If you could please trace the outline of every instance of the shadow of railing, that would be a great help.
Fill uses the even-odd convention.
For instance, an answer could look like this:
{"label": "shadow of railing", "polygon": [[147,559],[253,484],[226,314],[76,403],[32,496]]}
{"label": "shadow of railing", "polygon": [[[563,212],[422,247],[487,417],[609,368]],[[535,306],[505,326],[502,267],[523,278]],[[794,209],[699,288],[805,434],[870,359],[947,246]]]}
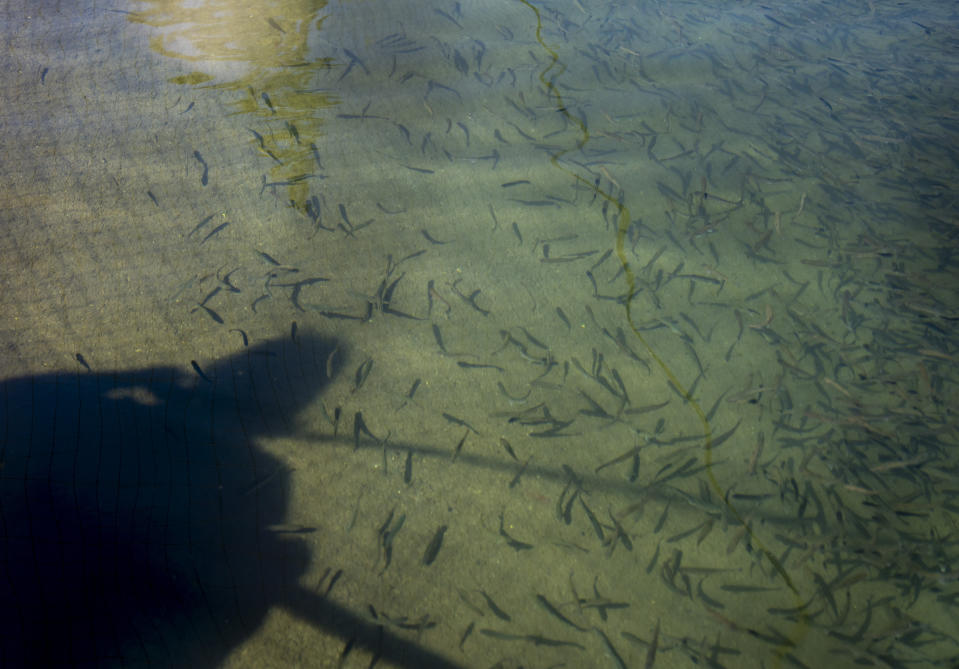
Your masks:
{"label": "shadow of railing", "polygon": [[[80,372],[24,376],[0,384],[0,666],[148,665],[201,667],[217,665],[256,631],[270,609],[277,606],[349,646],[405,667],[454,667],[455,663],[407,639],[376,620],[338,606],[331,598],[300,585],[313,555],[301,537],[275,530],[289,515],[291,468],[260,446],[265,439],[283,436],[339,448],[384,448],[425,458],[452,458],[453,451],[420,444],[337,437],[300,428],[297,415],[320,396],[329,382],[325,362],[340,343],[320,337],[304,335],[269,341],[189,371],[173,367],[96,371],[79,355]],[[699,515],[723,515],[722,501],[697,500],[667,480],[641,486],[619,477],[577,472],[577,485],[625,497],[659,499]],[[454,465],[501,470],[512,479],[522,464],[487,454],[460,452]],[[522,476],[568,482],[572,471],[556,462],[527,464]]]}

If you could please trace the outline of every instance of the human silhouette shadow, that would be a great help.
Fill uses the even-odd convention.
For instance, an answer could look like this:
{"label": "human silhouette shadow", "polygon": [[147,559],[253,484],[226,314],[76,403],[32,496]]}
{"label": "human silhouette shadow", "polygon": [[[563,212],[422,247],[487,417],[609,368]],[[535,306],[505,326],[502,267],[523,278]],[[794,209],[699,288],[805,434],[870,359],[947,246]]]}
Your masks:
{"label": "human silhouette shadow", "polygon": [[193,370],[159,367],[128,371],[91,369],[84,358],[78,373],[55,373],[6,380],[0,389],[0,666],[214,666],[260,624],[269,607],[288,597],[310,559],[304,540],[282,526],[287,513],[291,468],[260,445],[261,439],[294,433],[297,413],[320,393],[328,382],[323,362],[337,343],[318,336],[269,341]]}
{"label": "human silhouette shadow", "polygon": [[155,367],[129,371],[101,371],[78,355],[78,371],[15,378],[0,383],[0,667],[214,667],[258,628],[270,607],[278,606],[350,646],[408,667],[453,667],[452,663],[299,583],[311,556],[301,533],[312,529],[286,526],[292,468],[263,448],[263,439],[309,433],[298,428],[297,416],[328,384],[326,360],[339,343],[322,337],[302,334],[251,346],[231,356],[189,368]]}

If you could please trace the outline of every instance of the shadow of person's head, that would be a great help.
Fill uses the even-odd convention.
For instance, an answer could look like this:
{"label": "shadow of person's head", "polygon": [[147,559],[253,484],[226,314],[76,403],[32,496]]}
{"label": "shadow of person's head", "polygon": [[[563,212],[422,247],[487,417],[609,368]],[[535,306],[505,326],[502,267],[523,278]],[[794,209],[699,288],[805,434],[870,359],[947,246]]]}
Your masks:
{"label": "shadow of person's head", "polygon": [[4,666],[144,665],[211,666],[259,625],[269,606],[286,597],[307,565],[309,554],[303,541],[280,527],[287,515],[291,468],[264,448],[265,439],[294,432],[298,413],[318,395],[328,381],[324,362],[337,343],[318,337],[300,335],[246,348],[232,356],[186,369],[160,367],[123,371],[82,370],[10,379],[0,385],[0,630],[0,663]]}

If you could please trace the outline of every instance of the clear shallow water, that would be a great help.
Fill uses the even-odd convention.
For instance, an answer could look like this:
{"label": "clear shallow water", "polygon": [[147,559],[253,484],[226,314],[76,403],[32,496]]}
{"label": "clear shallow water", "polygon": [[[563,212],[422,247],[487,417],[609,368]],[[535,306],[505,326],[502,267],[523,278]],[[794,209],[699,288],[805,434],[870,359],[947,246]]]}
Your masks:
{"label": "clear shallow water", "polygon": [[631,666],[924,665],[954,658],[955,378],[955,170],[954,17],[946,10],[892,6],[652,4],[641,9],[514,3],[471,5],[175,5],[6,8],[3,223],[3,521],[5,659],[124,665],[389,666]]}

